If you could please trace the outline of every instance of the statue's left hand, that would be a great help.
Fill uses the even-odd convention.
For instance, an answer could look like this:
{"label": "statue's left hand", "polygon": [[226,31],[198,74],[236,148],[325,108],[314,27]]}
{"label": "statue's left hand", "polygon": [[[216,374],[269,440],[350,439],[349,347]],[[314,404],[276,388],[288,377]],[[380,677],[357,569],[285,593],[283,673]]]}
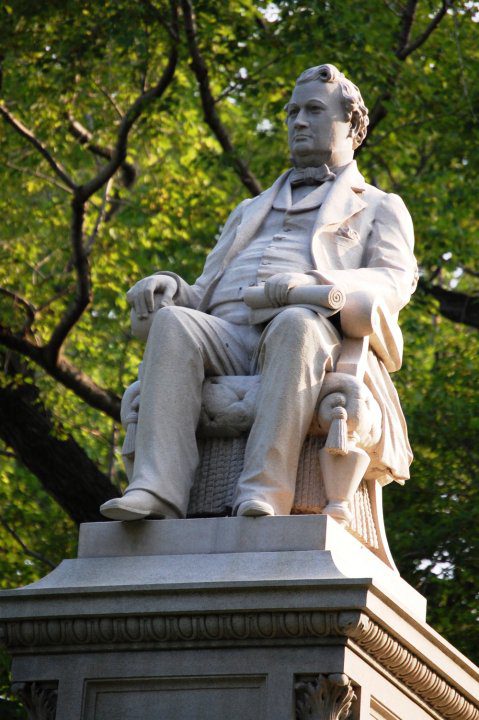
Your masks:
{"label": "statue's left hand", "polygon": [[300,273],[281,273],[273,276],[266,281],[264,286],[266,298],[272,307],[279,307],[287,304],[287,297],[290,290],[295,287],[307,285],[316,285],[317,283],[314,277]]}

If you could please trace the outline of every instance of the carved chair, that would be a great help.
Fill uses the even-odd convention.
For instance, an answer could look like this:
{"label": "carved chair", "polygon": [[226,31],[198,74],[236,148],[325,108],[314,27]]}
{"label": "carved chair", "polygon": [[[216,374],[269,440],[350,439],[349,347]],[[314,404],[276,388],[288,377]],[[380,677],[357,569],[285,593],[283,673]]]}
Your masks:
{"label": "carved chair", "polygon": [[[398,326],[385,308],[364,293],[355,293],[341,313],[343,339],[341,352],[334,371],[326,374],[310,429],[303,446],[298,466],[295,497],[291,514],[329,514],[344,526],[389,566],[396,569],[388,547],[383,520],[381,483],[374,477],[367,477],[370,458],[381,437],[381,409],[364,381],[368,352],[375,352],[390,370],[397,370],[401,363],[402,339]],[[248,433],[253,421],[256,395],[261,375],[250,376],[221,376],[206,379],[203,387],[201,415],[197,433],[200,460],[190,497],[188,517],[211,517],[229,515],[235,486],[241,472]],[[128,477],[132,477],[135,431],[138,414],[141,380],[127,387],[122,402],[122,422],[127,432],[122,452]]]}

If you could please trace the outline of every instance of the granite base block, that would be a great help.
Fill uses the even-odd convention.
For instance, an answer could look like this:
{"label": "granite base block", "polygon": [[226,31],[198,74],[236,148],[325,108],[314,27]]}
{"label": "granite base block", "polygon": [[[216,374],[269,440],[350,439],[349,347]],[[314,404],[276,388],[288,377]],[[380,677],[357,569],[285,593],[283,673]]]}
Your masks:
{"label": "granite base block", "polygon": [[426,600],[329,517],[321,516],[264,518],[230,518],[83,524],[81,529],[78,558],[63,561],[53,572],[32,586],[0,593],[0,633],[12,656],[15,689],[30,709],[30,717],[54,720],[151,720],[156,719],[303,720],[423,720],[428,719],[479,720],[479,670],[425,623]]}

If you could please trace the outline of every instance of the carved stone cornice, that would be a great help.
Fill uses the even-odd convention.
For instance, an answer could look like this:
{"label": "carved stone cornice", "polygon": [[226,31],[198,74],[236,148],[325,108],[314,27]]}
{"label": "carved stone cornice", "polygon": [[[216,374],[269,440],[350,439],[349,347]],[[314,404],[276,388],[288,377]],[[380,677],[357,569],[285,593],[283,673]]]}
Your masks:
{"label": "carved stone cornice", "polygon": [[425,702],[444,717],[454,720],[479,720],[479,706],[472,703],[457,691],[445,678],[440,675],[423,660],[418,657],[381,626],[363,614],[355,628],[352,624],[348,630],[348,635],[384,668],[420,697]]}
{"label": "carved stone cornice", "polygon": [[20,682],[12,684],[12,690],[22,703],[27,711],[29,720],[55,720],[57,701],[57,689],[47,683],[37,682]]}
{"label": "carved stone cornice", "polygon": [[118,649],[152,645],[159,647],[183,646],[187,643],[198,645],[222,645],[246,641],[250,643],[266,641],[345,637],[350,626],[355,624],[354,617],[359,618],[359,613],[314,611],[252,611],[227,613],[135,615],[111,617],[91,617],[15,620],[0,625],[0,640],[12,654],[20,654],[33,648],[37,650],[68,649],[83,652],[86,646],[114,646]]}
{"label": "carved stone cornice", "polygon": [[447,677],[442,676],[424,660],[417,656],[387,630],[360,611],[313,611],[309,610],[275,611],[252,610],[245,612],[140,615],[11,620],[0,624],[0,640],[13,655],[29,654],[33,652],[86,652],[96,650],[131,650],[191,647],[226,647],[234,645],[245,645],[249,646],[321,642],[331,644],[351,642],[357,645],[395,678],[445,718],[456,720],[479,720],[479,705],[470,701],[454,688]]}
{"label": "carved stone cornice", "polygon": [[320,674],[312,681],[299,683],[295,686],[296,696],[296,720],[348,720],[351,715],[351,707],[356,697],[349,678],[344,674],[334,674],[326,675]]}

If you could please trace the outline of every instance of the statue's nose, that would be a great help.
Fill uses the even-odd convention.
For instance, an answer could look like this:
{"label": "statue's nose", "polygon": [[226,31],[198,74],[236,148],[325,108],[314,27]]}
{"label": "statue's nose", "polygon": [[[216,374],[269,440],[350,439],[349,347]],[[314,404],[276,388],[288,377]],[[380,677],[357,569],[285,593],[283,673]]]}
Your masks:
{"label": "statue's nose", "polygon": [[308,122],[303,111],[301,110],[296,117],[294,123],[294,127],[297,128],[306,127],[308,126]]}

